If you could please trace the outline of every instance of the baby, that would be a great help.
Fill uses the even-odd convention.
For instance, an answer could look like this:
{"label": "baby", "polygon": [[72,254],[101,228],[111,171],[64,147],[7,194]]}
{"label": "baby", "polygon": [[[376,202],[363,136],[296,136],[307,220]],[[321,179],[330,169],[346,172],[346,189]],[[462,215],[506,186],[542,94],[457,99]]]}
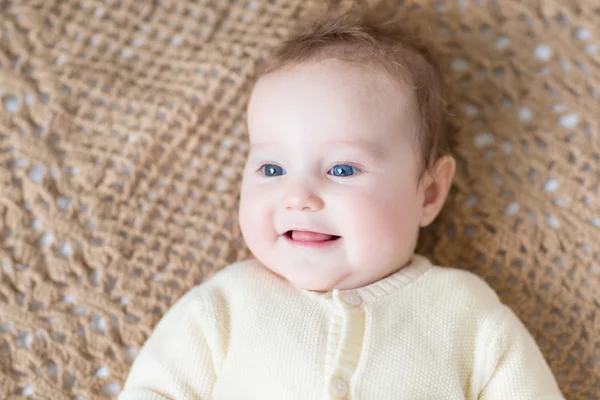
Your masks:
{"label": "baby", "polygon": [[379,20],[377,12],[357,5],[347,12],[314,20],[275,50],[252,91],[248,109],[250,149],[243,177],[239,211],[242,234],[255,259],[234,263],[182,297],[165,315],[136,358],[120,399],[376,399],[564,399],[537,345],[522,323],[482,279],[467,271],[434,265],[415,249],[420,228],[430,224],[443,207],[456,169],[452,151],[455,138],[447,117],[441,72],[430,52],[403,33],[399,25]]}

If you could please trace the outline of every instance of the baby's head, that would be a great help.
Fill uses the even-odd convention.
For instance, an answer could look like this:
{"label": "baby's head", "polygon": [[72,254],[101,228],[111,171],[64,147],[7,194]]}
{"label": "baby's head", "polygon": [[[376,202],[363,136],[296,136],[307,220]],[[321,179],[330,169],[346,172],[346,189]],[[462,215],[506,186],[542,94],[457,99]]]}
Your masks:
{"label": "baby's head", "polygon": [[344,14],[312,21],[310,25],[284,42],[274,53],[253,89],[248,108],[250,151],[244,173],[240,201],[240,225],[245,242],[256,258],[268,268],[301,288],[318,291],[361,287],[385,277],[406,265],[414,253],[420,228],[429,225],[439,213],[446,199],[455,169],[452,153],[454,138],[444,102],[443,81],[439,68],[427,50],[410,39],[397,24],[385,23],[371,11],[358,7]]}

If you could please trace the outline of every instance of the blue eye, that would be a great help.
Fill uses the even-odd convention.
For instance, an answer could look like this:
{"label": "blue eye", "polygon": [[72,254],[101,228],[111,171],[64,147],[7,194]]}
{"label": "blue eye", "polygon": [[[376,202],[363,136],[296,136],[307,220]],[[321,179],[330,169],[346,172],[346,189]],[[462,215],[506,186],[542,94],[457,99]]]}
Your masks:
{"label": "blue eye", "polygon": [[328,172],[331,175],[338,177],[342,177],[354,175],[356,173],[361,172],[358,168],[345,164],[338,164],[331,168]]}
{"label": "blue eye", "polygon": [[272,177],[281,175],[285,174],[285,171],[280,167],[276,165],[272,164],[266,164],[262,166],[261,166],[260,170],[263,172],[264,176],[268,177]]}

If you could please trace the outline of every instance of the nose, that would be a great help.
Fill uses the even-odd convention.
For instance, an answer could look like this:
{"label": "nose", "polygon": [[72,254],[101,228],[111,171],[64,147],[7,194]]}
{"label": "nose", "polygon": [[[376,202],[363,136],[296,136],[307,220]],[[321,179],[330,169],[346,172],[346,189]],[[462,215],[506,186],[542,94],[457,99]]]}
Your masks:
{"label": "nose", "polygon": [[319,211],[324,207],[324,203],[322,199],[306,186],[298,183],[296,183],[289,188],[285,195],[284,202],[284,206],[286,210],[291,211],[295,210],[300,211]]}

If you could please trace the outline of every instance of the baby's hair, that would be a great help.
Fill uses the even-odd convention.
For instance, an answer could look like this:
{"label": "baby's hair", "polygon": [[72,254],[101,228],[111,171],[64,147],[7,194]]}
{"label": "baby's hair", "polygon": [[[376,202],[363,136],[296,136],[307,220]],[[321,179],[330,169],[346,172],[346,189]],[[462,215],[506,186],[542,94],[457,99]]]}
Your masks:
{"label": "baby's hair", "polygon": [[413,89],[415,101],[414,107],[419,116],[417,133],[415,138],[418,142],[421,163],[419,181],[433,165],[436,160],[445,155],[454,155],[456,144],[456,130],[451,122],[446,100],[446,87],[440,67],[428,47],[415,34],[411,34],[395,16],[397,8],[392,5],[390,1],[381,1],[376,5],[368,5],[366,1],[355,0],[348,9],[343,10],[340,1],[329,1],[327,10],[303,20],[285,41],[276,47],[263,66],[259,76],[264,75],[306,62],[334,58],[354,65],[382,67],[391,77]]}

